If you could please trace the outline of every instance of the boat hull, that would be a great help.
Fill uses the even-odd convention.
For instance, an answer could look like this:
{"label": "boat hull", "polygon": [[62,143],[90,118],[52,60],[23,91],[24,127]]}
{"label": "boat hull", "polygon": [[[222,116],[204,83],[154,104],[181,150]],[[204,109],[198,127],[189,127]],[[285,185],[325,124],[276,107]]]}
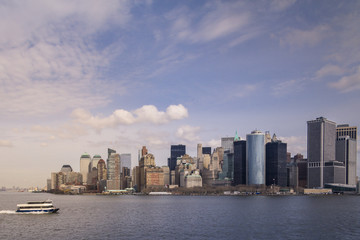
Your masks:
{"label": "boat hull", "polygon": [[54,213],[58,212],[59,208],[56,208],[52,209],[37,209],[39,210],[33,209],[29,210],[25,209],[21,209],[16,211],[18,213]]}

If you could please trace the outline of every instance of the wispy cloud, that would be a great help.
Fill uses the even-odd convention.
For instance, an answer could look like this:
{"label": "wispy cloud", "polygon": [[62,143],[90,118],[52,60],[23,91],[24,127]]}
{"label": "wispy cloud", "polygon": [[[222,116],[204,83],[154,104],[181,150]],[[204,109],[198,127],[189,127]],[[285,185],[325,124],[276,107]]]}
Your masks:
{"label": "wispy cloud", "polygon": [[311,47],[316,45],[320,43],[327,35],[326,36],[328,29],[329,31],[329,27],[325,25],[320,25],[311,29],[305,30],[300,29],[290,28],[284,31],[281,35],[282,36],[278,36],[280,40],[280,44],[284,46],[296,47],[300,47],[309,46]]}
{"label": "wispy cloud", "polygon": [[102,106],[108,102],[108,98],[101,93],[101,73],[99,69],[104,68],[108,65],[113,53],[107,49],[97,50],[92,40],[95,33],[105,30],[110,21],[121,26],[129,20],[130,16],[126,2],[109,1],[102,3],[95,1],[88,2],[56,1],[50,3],[46,1],[38,1],[34,2],[10,2],[2,3],[0,9],[0,32],[1,36],[0,43],[0,108],[4,115],[10,113],[38,115],[64,111],[75,106],[81,107]]}
{"label": "wispy cloud", "polygon": [[353,91],[360,90],[360,66],[358,66],[355,72],[351,75],[345,76],[335,82],[329,83],[329,86],[338,90],[343,93],[345,93]]}
{"label": "wispy cloud", "polygon": [[315,77],[316,79],[320,79],[329,76],[339,76],[345,73],[345,70],[339,66],[337,65],[329,64],[324,66],[316,72]]}
{"label": "wispy cloud", "polygon": [[191,14],[186,8],[175,9],[167,15],[167,18],[172,21],[172,27],[171,31],[173,36],[180,41],[188,41],[194,43],[199,43],[212,41],[229,35],[240,30],[250,22],[250,16],[249,12],[240,11],[242,4],[236,3],[228,4],[230,3],[214,2],[209,2],[204,8],[206,9],[205,13],[200,13],[196,15]]}

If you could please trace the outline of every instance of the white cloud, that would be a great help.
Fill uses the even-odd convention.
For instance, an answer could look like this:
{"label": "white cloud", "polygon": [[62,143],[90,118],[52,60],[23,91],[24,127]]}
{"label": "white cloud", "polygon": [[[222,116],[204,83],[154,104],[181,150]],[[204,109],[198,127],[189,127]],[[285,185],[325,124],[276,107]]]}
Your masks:
{"label": "white cloud", "polygon": [[280,38],[280,44],[285,46],[287,45],[293,47],[314,46],[321,42],[326,36],[327,33],[329,29],[329,27],[325,25],[315,26],[314,28],[309,30],[291,29],[286,30]]}
{"label": "white cloud", "polygon": [[207,146],[209,146],[214,149],[214,148],[222,146],[221,145],[221,140],[219,139],[213,139],[207,142]]}
{"label": "white cloud", "polygon": [[278,137],[282,142],[287,143],[287,151],[294,155],[298,153],[300,153],[304,155],[307,151],[307,147],[306,142],[307,139],[306,136],[294,136],[284,137],[280,136],[282,137]]}
{"label": "white cloud", "polygon": [[351,75],[343,77],[339,80],[335,82],[329,83],[329,86],[333,88],[338,89],[340,92],[345,93],[353,91],[360,90],[360,66],[358,66],[357,70]]}
{"label": "white cloud", "polygon": [[200,139],[198,135],[197,135],[200,129],[200,127],[194,127],[189,125],[185,125],[180,127],[179,127],[176,132],[176,136],[189,142],[198,142]]}
{"label": "white cloud", "polygon": [[93,116],[90,112],[83,109],[77,109],[73,111],[72,116],[74,120],[78,122],[92,127],[98,130],[115,127],[119,125],[129,125],[131,124],[145,122],[157,124],[162,124],[167,123],[173,120],[179,120],[188,117],[188,110],[181,104],[177,105],[171,105],[167,108],[166,112],[160,111],[153,105],[145,105],[131,112],[123,109],[118,109],[113,112],[114,113],[107,117]]}
{"label": "white cloud", "polygon": [[0,140],[0,147],[13,147],[13,143],[11,141],[7,140]]}

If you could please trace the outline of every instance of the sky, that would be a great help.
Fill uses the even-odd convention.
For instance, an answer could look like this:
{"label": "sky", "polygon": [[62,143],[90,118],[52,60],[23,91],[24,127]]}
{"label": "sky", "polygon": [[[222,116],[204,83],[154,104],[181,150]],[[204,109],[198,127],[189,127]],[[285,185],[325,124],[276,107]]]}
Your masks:
{"label": "sky", "polygon": [[86,152],[91,155],[100,154],[103,159],[107,159],[107,148],[115,149],[119,153],[131,153],[133,167],[137,162],[138,149],[145,145],[154,156],[158,166],[167,165],[171,144],[185,144],[188,155],[195,156],[197,142],[204,146],[219,147],[221,137],[234,137],[236,130],[242,139],[253,130],[268,131],[287,143],[289,152],[306,154],[306,122],[322,116],[339,124],[360,125],[360,1],[309,0],[201,1],[135,1],[54,0],[14,1],[2,0],[0,4],[0,151],[1,155],[0,186],[44,187],[52,172],[59,172],[63,164],[70,164],[75,171],[79,171],[80,155]]}

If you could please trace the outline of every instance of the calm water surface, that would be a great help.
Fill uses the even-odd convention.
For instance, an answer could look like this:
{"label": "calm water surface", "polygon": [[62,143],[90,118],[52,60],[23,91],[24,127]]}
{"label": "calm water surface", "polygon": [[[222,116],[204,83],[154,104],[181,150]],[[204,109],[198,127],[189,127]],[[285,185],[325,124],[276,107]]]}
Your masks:
{"label": "calm water surface", "polygon": [[[57,195],[42,193],[21,193],[1,192],[0,197],[0,239],[360,239],[360,196],[211,196],[81,196]],[[52,199],[55,206],[60,208],[59,214],[15,214],[16,204],[32,200],[45,200]]]}

